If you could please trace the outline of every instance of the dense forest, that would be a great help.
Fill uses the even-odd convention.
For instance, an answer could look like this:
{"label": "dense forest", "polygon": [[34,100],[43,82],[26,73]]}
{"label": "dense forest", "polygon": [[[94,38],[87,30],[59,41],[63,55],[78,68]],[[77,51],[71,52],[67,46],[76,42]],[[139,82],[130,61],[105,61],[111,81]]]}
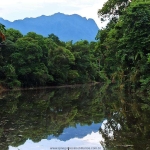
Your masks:
{"label": "dense forest", "polygon": [[0,69],[1,83],[2,85],[10,88],[17,87],[34,87],[39,86],[60,85],[65,84],[84,83],[99,80],[98,69],[95,53],[95,48],[98,43],[94,42],[89,43],[88,41],[79,41],[73,44],[72,41],[64,42],[60,41],[58,37],[53,34],[51,34],[46,38],[33,32],[29,32],[27,35],[23,36],[18,30],[12,29],[7,29],[5,32],[6,39],[5,44],[1,48],[0,55],[1,59],[0,64]]}
{"label": "dense forest", "polygon": [[149,65],[150,67],[150,29],[149,31],[150,25],[150,0],[132,0],[132,2],[127,0],[121,0],[119,3],[118,0],[110,0],[105,3],[102,9],[97,13],[101,16],[101,20],[110,20],[105,29],[101,30],[98,37],[100,40],[99,45],[99,49],[100,55],[99,55],[101,62],[101,70],[103,70],[103,76],[110,80],[114,82],[119,83],[120,88],[126,87],[130,91],[134,91],[140,87],[141,89],[146,90],[150,89],[149,83],[150,83],[149,71],[150,71]]}
{"label": "dense forest", "polygon": [[99,31],[96,36],[97,42],[90,42],[83,40],[73,43],[72,41],[64,42],[59,40],[59,37],[53,34],[48,35],[48,37],[44,37],[33,32],[30,32],[24,35],[19,31],[12,28],[5,30],[5,26],[1,24],[0,31],[7,37],[4,43],[1,38],[0,59],[0,85],[9,88],[26,87],[49,86],[54,85],[73,84],[97,82],[118,83],[120,88],[126,87],[130,91],[134,91],[139,87],[145,90],[149,90],[150,76],[149,78],[150,52],[150,0],[134,0],[130,1],[126,0],[108,0],[98,12],[102,22],[110,20],[106,27]]}

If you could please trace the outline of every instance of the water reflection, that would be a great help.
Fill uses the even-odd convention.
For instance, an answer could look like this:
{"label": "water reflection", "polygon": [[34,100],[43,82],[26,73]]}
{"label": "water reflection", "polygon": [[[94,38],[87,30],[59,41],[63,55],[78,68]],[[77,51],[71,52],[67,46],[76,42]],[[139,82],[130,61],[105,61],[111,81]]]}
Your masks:
{"label": "water reflection", "polygon": [[114,86],[98,86],[86,86],[75,88],[68,88],[40,90],[8,92],[0,96],[0,118],[1,116],[0,125],[0,149],[5,150],[14,150],[18,149],[22,150],[31,148],[33,150],[46,150],[53,146],[68,147],[68,146],[83,147],[101,147],[102,144],[104,150],[150,150],[150,97],[149,93],[145,94],[129,94],[119,90]]}
{"label": "water reflection", "polygon": [[[69,127],[78,127],[78,125],[87,127],[87,126],[91,127],[91,128],[87,129],[91,132],[86,132],[82,135],[83,139],[94,130],[91,129],[92,125],[95,125],[102,122],[104,115],[102,107],[99,103],[99,87],[91,86],[86,86],[75,89],[75,88],[52,89],[31,91],[27,91],[9,92],[5,94],[1,95],[0,106],[1,111],[0,114],[1,118],[0,127],[0,149],[5,150],[13,147],[17,147],[24,144],[26,140],[33,141],[35,144],[43,139],[47,139],[51,135],[58,137],[64,133],[62,132]],[[76,138],[75,137],[72,132],[72,138]],[[99,129],[97,125],[97,133]],[[99,141],[97,145],[100,145]],[[58,145],[58,141],[57,143],[56,147]],[[78,138],[78,135],[75,136]]]}
{"label": "water reflection", "polygon": [[109,96],[107,93],[103,92],[103,96],[102,97],[104,104],[105,116],[107,116],[107,120],[103,125],[104,127],[100,129],[100,135],[101,133],[103,137],[105,141],[100,143],[103,145],[104,149],[119,150],[149,150],[150,148],[150,97],[150,93],[144,94],[146,95],[139,93],[134,93],[118,92],[114,87],[110,87],[112,88],[109,88]]}
{"label": "water reflection", "polygon": [[76,127],[68,127],[64,129],[62,135],[61,133],[58,137],[52,136],[54,135],[49,135],[47,139],[50,140],[56,138],[62,141],[66,141],[77,137],[80,138],[82,138],[89,134],[93,133],[92,132],[96,133],[99,129],[101,127],[101,123],[96,124],[92,123],[90,126],[86,125],[82,126],[79,124],[76,125]]}
{"label": "water reflection", "polygon": [[90,148],[91,150],[95,149],[96,150],[101,150],[103,149],[101,145],[98,142],[103,140],[101,135],[97,131],[96,133],[92,132],[93,133],[89,134],[82,138],[74,138],[66,141],[62,141],[56,138],[51,140],[43,139],[39,142],[33,142],[32,140],[28,140],[22,145],[16,148],[11,146],[8,148],[11,150],[42,150],[49,150],[51,148],[56,148],[60,150],[66,150],[64,149],[68,150],[68,147],[70,147],[70,150],[75,147],[75,148],[79,150],[87,147],[87,149]]}

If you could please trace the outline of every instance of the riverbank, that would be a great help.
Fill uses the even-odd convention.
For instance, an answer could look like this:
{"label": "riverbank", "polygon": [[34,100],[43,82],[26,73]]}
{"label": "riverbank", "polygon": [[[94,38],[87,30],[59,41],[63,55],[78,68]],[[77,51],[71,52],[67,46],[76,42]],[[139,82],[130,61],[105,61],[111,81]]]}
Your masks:
{"label": "riverbank", "polygon": [[36,87],[22,88],[18,88],[10,89],[4,88],[4,87],[0,85],[0,95],[2,92],[9,91],[19,91],[30,90],[34,90],[47,89],[62,88],[74,88],[84,86],[92,86],[98,84],[100,84],[100,82],[93,82],[91,83],[79,84],[67,85],[53,86],[48,86],[40,87]]}

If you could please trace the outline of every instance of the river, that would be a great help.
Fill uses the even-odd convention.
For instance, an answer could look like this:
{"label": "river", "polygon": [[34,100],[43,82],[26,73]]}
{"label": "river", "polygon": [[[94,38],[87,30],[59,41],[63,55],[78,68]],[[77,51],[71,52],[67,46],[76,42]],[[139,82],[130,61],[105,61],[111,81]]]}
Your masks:
{"label": "river", "polygon": [[150,150],[150,98],[148,94],[147,96],[140,94],[129,94],[116,90],[115,86],[111,87],[96,85],[91,86],[87,85],[84,85],[79,87],[75,87],[43,89],[14,91],[10,91],[0,94],[0,101],[0,150],[36,150],[71,149],[78,149],[103,150],[108,149],[122,150],[126,149],[141,150]]}

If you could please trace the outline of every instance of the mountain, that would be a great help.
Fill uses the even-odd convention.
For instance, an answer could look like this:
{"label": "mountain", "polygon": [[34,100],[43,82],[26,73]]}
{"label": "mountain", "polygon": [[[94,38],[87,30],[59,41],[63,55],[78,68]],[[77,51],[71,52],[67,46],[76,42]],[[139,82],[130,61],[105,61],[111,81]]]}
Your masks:
{"label": "mountain", "polygon": [[65,128],[62,134],[57,137],[53,136],[54,135],[50,135],[46,138],[49,140],[57,138],[58,139],[62,141],[66,141],[74,138],[82,138],[89,134],[91,134],[93,131],[94,133],[98,132],[102,124],[103,123],[96,123],[98,124],[93,123],[89,126],[87,125],[81,126],[80,124],[76,124],[76,127],[71,127]]}
{"label": "mountain", "polygon": [[8,28],[13,28],[18,30],[24,35],[31,31],[31,32],[35,32],[38,34],[40,34],[46,37],[50,34],[52,33],[59,37],[60,40],[64,41],[68,41],[72,40],[75,42],[82,39],[83,40],[94,41],[97,33],[99,29],[97,25],[93,19],[87,19],[76,14],[70,15],[68,15],[60,13],[56,13],[56,14],[49,16],[45,16],[43,15],[39,17],[35,18],[26,18],[22,20],[16,20],[12,22],[5,20],[2,18],[0,18],[0,23],[4,24],[6,26],[6,30]]}

